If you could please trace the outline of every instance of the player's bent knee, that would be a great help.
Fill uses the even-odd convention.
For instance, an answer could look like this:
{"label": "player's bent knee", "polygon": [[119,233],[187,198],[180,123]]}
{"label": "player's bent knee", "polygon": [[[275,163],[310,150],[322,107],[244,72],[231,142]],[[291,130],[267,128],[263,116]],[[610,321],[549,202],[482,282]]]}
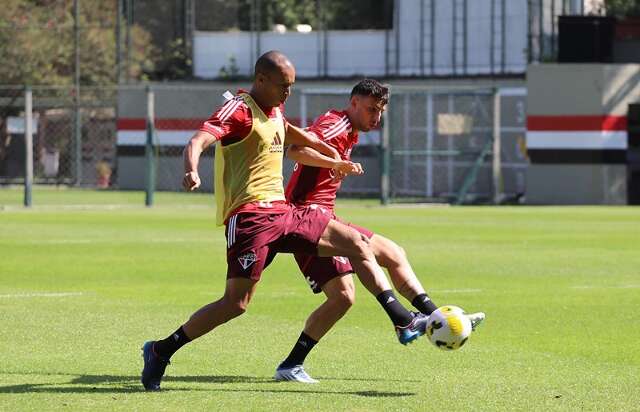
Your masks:
{"label": "player's bent knee", "polygon": [[345,289],[347,290],[342,290],[338,293],[329,298],[330,301],[333,306],[340,309],[341,311],[345,312],[351,308],[355,302],[355,290]]}
{"label": "player's bent knee", "polygon": [[248,301],[244,300],[239,300],[225,299],[224,306],[226,311],[230,316],[235,317],[239,316],[243,314],[247,311]]}
{"label": "player's bent knee", "polygon": [[341,291],[340,296],[341,303],[346,307],[348,308],[352,306],[355,302],[355,289],[351,288],[352,289],[348,289]]}
{"label": "player's bent knee", "polygon": [[401,264],[406,261],[407,257],[405,250],[401,247],[393,242],[389,242],[385,248],[376,251],[376,258],[380,265],[384,267],[392,267],[397,266]]}
{"label": "player's bent knee", "polygon": [[354,230],[354,237],[353,239],[355,256],[361,260],[372,259],[376,257],[368,242],[366,237],[358,232]]}

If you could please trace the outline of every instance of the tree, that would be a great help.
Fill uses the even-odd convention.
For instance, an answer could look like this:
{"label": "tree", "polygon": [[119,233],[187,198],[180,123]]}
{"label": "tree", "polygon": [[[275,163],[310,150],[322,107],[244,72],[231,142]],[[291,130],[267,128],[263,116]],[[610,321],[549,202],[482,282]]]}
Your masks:
{"label": "tree", "polygon": [[[75,49],[73,1],[41,0],[4,0],[0,12],[0,52],[2,60],[0,67],[0,78],[3,84],[57,85],[69,85],[73,83],[75,67],[74,53]],[[80,35],[79,49],[80,57],[80,81],[82,85],[107,85],[116,83],[115,61],[116,57],[115,26],[117,5],[116,1],[81,0],[79,21]],[[149,56],[153,55],[149,34],[138,26],[131,27],[132,42],[131,59],[129,74],[132,79],[143,79],[146,71],[152,70],[153,64]]]}
{"label": "tree", "polygon": [[640,0],[605,0],[605,4],[606,14],[610,16],[614,16],[619,18],[630,17],[640,17]]}
{"label": "tree", "polygon": [[321,27],[328,29],[388,29],[392,27],[391,18],[393,14],[393,0],[382,0],[374,2],[367,0],[240,0],[233,2],[222,0],[197,0],[196,5],[197,14],[196,26],[201,30],[219,31],[236,30],[255,30],[251,23],[253,19],[259,19],[257,29],[270,32],[275,24],[281,24],[291,29],[298,24],[309,24],[316,30]]}

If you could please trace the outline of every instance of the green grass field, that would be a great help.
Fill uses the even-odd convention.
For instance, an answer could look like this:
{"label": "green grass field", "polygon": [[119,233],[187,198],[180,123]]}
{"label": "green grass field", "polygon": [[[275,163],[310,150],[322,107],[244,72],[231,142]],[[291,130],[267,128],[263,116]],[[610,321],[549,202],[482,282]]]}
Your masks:
{"label": "green grass field", "polygon": [[222,229],[215,227],[212,196],[158,193],[158,206],[145,210],[141,193],[42,190],[34,193],[35,208],[22,210],[20,190],[0,189],[0,410],[339,410],[354,411],[377,410],[513,410],[526,411],[575,410],[640,411],[640,209],[627,207],[377,207],[374,202],[341,202],[339,214],[395,240],[407,250],[416,271],[437,304],[456,304],[470,311],[485,310],[488,319],[460,352],[442,352],[423,339],[406,348],[397,343],[390,323],[374,299],[359,284],[356,304],[306,359],[307,371],[322,382],[316,386],[271,381],[275,366],[286,356],[309,314],[323,299],[310,293],[291,257],[282,254],[265,273],[248,313],[184,348],[174,356],[160,393],[145,393],[138,381],[142,363],[139,347],[145,340],[165,337],[199,307],[221,296],[225,277],[225,241]]}

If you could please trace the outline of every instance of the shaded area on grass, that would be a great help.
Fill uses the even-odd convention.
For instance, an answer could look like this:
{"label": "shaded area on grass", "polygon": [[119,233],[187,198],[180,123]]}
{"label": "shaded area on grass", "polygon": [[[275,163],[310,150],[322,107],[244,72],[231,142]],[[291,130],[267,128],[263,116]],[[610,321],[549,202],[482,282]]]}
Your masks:
{"label": "shaded area on grass", "polygon": [[[0,386],[0,393],[26,394],[33,393],[125,393],[144,392],[139,380],[139,376],[111,375],[69,375],[76,377],[65,383],[52,383],[24,384]],[[326,390],[305,390],[265,388],[266,387],[249,389],[233,388],[219,388],[175,387],[168,384],[169,388],[163,386],[163,391],[205,391],[228,392],[277,393],[352,395],[366,397],[378,397],[382,398],[416,396],[414,392],[404,392],[369,390],[346,391]],[[208,383],[231,384],[235,383],[266,384],[273,386],[291,384],[284,382],[277,382],[270,378],[252,376],[213,375],[209,376],[166,376],[162,382],[197,383]],[[347,380],[370,381],[373,379],[341,378],[325,378],[325,380]],[[94,386],[96,385],[110,385],[108,386]]]}

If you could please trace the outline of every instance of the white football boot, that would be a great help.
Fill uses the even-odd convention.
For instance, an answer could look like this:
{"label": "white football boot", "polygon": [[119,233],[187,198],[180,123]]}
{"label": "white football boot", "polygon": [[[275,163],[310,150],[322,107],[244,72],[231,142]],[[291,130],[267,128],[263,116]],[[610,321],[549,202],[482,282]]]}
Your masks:
{"label": "white football boot", "polygon": [[288,368],[278,367],[274,376],[275,381],[293,381],[297,382],[310,384],[314,384],[319,382],[318,380],[314,379],[307,374],[302,365],[296,365],[292,367]]}
{"label": "white football boot", "polygon": [[481,312],[475,312],[477,313],[465,314],[470,321],[472,326],[472,330],[475,331],[480,324],[484,321],[485,317],[485,313]]}

